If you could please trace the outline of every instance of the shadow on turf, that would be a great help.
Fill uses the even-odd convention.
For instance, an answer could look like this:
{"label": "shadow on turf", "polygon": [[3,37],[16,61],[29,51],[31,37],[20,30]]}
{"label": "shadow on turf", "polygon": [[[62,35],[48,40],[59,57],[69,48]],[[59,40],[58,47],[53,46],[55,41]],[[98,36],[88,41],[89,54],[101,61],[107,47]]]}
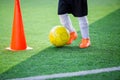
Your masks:
{"label": "shadow on turf", "polygon": [[[83,70],[84,69],[87,67],[88,67],[87,69],[91,69],[95,67],[89,67],[90,66],[94,65],[90,63],[88,59],[87,61],[87,58],[90,58],[86,56],[94,57],[95,55],[96,54],[112,54],[112,52],[119,53],[119,51],[120,45],[113,46],[116,44],[119,44],[120,40],[118,37],[118,34],[120,34],[120,30],[119,25],[120,22],[118,17],[120,12],[120,8],[113,13],[112,13],[104,18],[96,22],[91,25],[90,26],[91,36],[92,46],[86,49],[81,49],[77,46],[71,45],[72,46],[67,46],[60,48],[56,48],[52,46],[49,47],[44,50],[39,52],[35,55],[17,65],[13,67],[7,71],[1,74],[0,75],[0,79],[5,80],[3,79],[17,78],[29,76],[33,76],[40,75],[56,73],[65,72],[77,71],[81,69]],[[83,68],[82,68],[81,65],[87,66]],[[95,65],[97,66],[98,65],[99,67],[99,64]],[[82,64],[82,60],[84,61]],[[116,41],[117,39],[117,43]],[[78,42],[77,40],[76,42]],[[102,59],[101,57],[100,59]],[[119,22],[116,22],[117,21]],[[73,69],[70,69],[71,68]]]}
{"label": "shadow on turf", "polygon": [[[57,48],[52,46],[53,47],[49,47],[42,51],[41,51],[35,55],[31,57],[25,61],[24,61],[17,65],[13,67],[7,71],[1,74],[0,75],[0,79],[5,80],[5,79],[16,78],[24,77],[29,76],[34,76],[38,75],[51,74],[56,73],[65,72],[65,68],[68,72],[72,70],[67,70],[69,69],[65,67],[69,66],[69,64],[66,64],[65,66],[64,61],[68,61],[64,59],[68,59],[66,58],[70,59],[68,58],[73,59],[75,59],[75,56],[82,54],[83,55],[89,54],[89,52],[94,52],[94,48],[92,47],[91,47],[87,49],[79,49],[78,46],[66,46],[61,48]],[[99,51],[102,51],[100,50],[96,49]],[[73,65],[76,66],[78,65]]]}

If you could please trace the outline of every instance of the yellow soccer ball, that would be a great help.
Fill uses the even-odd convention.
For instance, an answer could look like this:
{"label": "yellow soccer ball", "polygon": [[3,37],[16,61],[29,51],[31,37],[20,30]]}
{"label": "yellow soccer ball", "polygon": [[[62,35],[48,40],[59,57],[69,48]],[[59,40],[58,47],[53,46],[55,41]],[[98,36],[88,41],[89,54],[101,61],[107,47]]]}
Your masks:
{"label": "yellow soccer ball", "polygon": [[49,39],[52,44],[57,47],[61,47],[65,45],[66,45],[66,44],[69,40],[70,36],[69,31],[63,26],[56,26],[52,28],[49,34]]}

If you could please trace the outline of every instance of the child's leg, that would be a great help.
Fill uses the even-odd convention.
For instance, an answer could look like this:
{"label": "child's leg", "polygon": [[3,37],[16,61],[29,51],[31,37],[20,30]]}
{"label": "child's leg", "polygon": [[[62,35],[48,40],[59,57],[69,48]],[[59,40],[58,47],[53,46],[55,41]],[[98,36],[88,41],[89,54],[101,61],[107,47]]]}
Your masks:
{"label": "child's leg", "polygon": [[85,38],[89,38],[89,26],[87,18],[87,16],[83,16],[85,17],[78,17],[80,29],[82,37],[82,38],[87,39]]}
{"label": "child's leg", "polygon": [[77,37],[77,34],[75,30],[72,25],[71,21],[68,15],[69,14],[62,14],[64,15],[59,15],[60,20],[61,24],[67,28],[69,30],[70,34],[70,38],[68,42],[67,41],[67,45],[71,44]]}
{"label": "child's leg", "polygon": [[70,32],[74,32],[75,30],[73,27],[72,23],[69,16],[67,15],[69,14],[62,14],[64,15],[59,15],[60,21],[62,25],[66,27],[69,31]]}
{"label": "child's leg", "polygon": [[88,23],[87,16],[83,16],[85,17],[78,17],[80,27],[80,31],[81,31],[82,38],[81,42],[79,46],[81,48],[86,48],[90,46],[89,32],[89,27]]}

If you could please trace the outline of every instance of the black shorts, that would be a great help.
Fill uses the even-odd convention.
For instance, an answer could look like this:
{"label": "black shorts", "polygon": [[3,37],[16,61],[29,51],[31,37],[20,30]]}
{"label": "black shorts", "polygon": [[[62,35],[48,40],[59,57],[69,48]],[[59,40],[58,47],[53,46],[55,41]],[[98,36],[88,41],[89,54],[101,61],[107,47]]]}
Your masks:
{"label": "black shorts", "polygon": [[85,16],[89,13],[88,12],[87,0],[59,0],[58,7],[58,15],[67,14],[65,13],[70,13],[74,15],[76,17],[80,17]]}

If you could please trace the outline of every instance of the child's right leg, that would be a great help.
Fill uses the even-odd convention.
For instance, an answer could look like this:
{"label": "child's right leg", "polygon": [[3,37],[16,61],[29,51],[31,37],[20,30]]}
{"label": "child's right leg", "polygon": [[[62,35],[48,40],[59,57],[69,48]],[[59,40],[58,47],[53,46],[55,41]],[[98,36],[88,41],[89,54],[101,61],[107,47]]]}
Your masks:
{"label": "child's right leg", "polygon": [[69,14],[62,14],[64,15],[59,15],[60,20],[61,24],[67,28],[69,30],[70,34],[70,38],[68,42],[67,43],[67,44],[71,44],[73,41],[74,40],[77,38],[77,34],[74,28],[73,27],[72,23],[68,15]]}
{"label": "child's right leg", "polygon": [[67,15],[69,14],[62,14],[64,15],[59,15],[60,20],[61,24],[69,30],[69,32],[74,32],[75,30],[73,27],[72,23],[69,16]]}

